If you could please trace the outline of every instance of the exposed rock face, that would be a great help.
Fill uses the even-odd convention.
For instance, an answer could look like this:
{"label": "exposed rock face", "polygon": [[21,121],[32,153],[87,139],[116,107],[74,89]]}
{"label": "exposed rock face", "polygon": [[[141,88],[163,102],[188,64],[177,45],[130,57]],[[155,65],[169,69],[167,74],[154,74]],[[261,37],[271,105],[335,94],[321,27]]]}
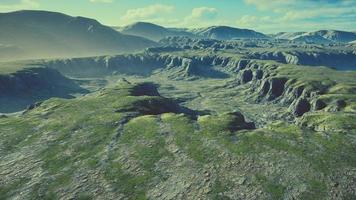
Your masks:
{"label": "exposed rock face", "polygon": [[[158,91],[158,85],[153,83],[140,83],[142,84],[137,84],[131,89],[130,94],[132,96],[139,96],[143,98],[135,102],[133,107],[128,107],[123,110],[121,109],[115,111],[118,112],[123,112],[121,111],[129,112],[127,111],[134,112],[138,112],[138,114],[147,115],[157,115],[165,113],[182,113],[186,114],[192,118],[196,118],[196,115],[199,114],[199,111],[195,111],[180,105],[176,102],[170,99],[161,96]],[[130,85],[132,83],[126,83]]]}
{"label": "exposed rock face", "polygon": [[130,74],[134,74],[144,76],[150,75],[153,70],[164,67],[164,60],[159,57],[146,54],[133,54],[131,55],[121,55],[109,57],[80,58],[67,59],[61,60],[55,60],[44,62],[44,65],[58,70],[62,73],[70,76],[79,77],[100,77],[110,75],[114,73]]}
{"label": "exposed rock face", "polygon": [[245,59],[241,60],[238,62],[238,69],[241,70],[245,68],[246,68],[246,67],[249,62],[249,60],[243,60]]}
{"label": "exposed rock face", "polygon": [[285,87],[284,87],[287,80],[288,79],[282,78],[272,78],[270,81],[270,89],[268,93],[268,100],[272,100],[275,99],[283,94],[284,90]]}
{"label": "exposed rock face", "polygon": [[69,76],[78,77],[101,77],[116,74],[123,74],[144,76],[148,76],[152,74],[152,72],[158,69],[173,69],[180,74],[175,74],[176,78],[199,77],[207,77],[216,78],[227,77],[227,74],[213,69],[214,64],[218,64],[222,66],[225,66],[229,64],[229,58],[220,59],[212,56],[194,57],[187,57],[172,55],[163,55],[146,52],[142,54],[120,55],[108,57],[82,58],[78,58],[61,60],[55,60],[43,62],[43,65],[59,70],[60,72]]}
{"label": "exposed rock face", "polygon": [[261,96],[263,96],[267,95],[267,94],[270,89],[270,84],[269,80],[264,80],[263,84],[262,82],[262,88],[261,86],[260,92]]}
{"label": "exposed rock face", "polygon": [[[85,58],[51,61],[45,64],[49,66],[60,70],[69,75],[75,74],[80,74],[84,67],[89,66],[93,66],[93,71],[87,70],[85,76],[101,74],[103,76],[110,75],[114,73],[129,74],[147,76],[151,75],[154,70],[160,69],[166,69],[165,71],[169,73],[168,77],[177,80],[181,79],[190,80],[201,77],[218,78],[229,76],[225,72],[238,75],[235,84],[242,84],[251,83],[251,93],[257,94],[253,97],[257,102],[269,101],[290,107],[293,115],[298,117],[311,110],[315,111],[327,107],[319,99],[317,102],[317,97],[320,91],[314,91],[303,86],[293,86],[294,80],[289,80],[285,77],[281,77],[274,71],[280,67],[276,64],[264,63],[248,59],[213,55],[197,56],[185,56],[164,54],[160,54],[149,52],[142,53],[144,54],[122,55],[110,57]],[[285,59],[287,54],[283,52],[275,52],[273,53],[267,53],[265,59],[269,59],[275,57],[279,59]],[[329,108],[335,111],[343,108],[342,104],[338,105]],[[150,92],[145,95],[158,95],[153,90],[146,88]],[[293,56],[289,59],[294,59]]]}
{"label": "exposed rock face", "polygon": [[253,59],[269,60],[273,60],[281,63],[290,64],[302,65],[319,66],[326,66],[341,70],[351,70],[356,68],[356,52],[352,51],[335,51],[337,50],[329,52],[327,51],[296,51],[288,52],[290,51],[282,52],[265,52],[259,53],[255,52],[249,54],[249,57]]}
{"label": "exposed rock face", "polygon": [[74,92],[77,91],[84,91],[77,86],[73,81],[65,77],[57,71],[53,69],[40,67],[41,68],[34,68],[22,70],[10,75],[0,75],[0,93],[3,95],[22,95],[34,92],[41,92],[59,93],[63,90],[69,89]]}
{"label": "exposed rock face", "polygon": [[313,110],[321,110],[325,108],[327,106],[325,102],[319,99],[318,99],[314,102],[313,106]]}
{"label": "exposed rock face", "polygon": [[157,85],[156,85],[152,83],[145,83],[143,84],[139,84],[133,88],[132,95],[135,96],[160,96],[160,95],[157,89]]}
{"label": "exposed rock face", "polygon": [[256,70],[255,74],[255,78],[259,80],[263,78],[263,71],[261,70]]}
{"label": "exposed rock face", "polygon": [[253,74],[251,70],[245,70],[242,72],[241,79],[242,83],[246,83],[251,81],[253,77]]}
{"label": "exposed rock face", "polygon": [[345,101],[343,100],[336,100],[336,101],[332,103],[332,104],[328,110],[332,112],[337,112],[343,110],[346,106],[347,105]]}
{"label": "exposed rock face", "polygon": [[26,109],[27,106],[30,109],[38,104],[34,104],[34,103],[53,97],[70,98],[74,97],[70,94],[77,93],[87,93],[86,89],[83,89],[72,80],[65,77],[60,73],[53,69],[41,67],[37,68],[32,68],[21,70],[9,75],[0,75],[0,112],[14,112]]}
{"label": "exposed rock face", "polygon": [[293,112],[295,116],[299,117],[303,115],[305,113],[309,111],[310,111],[311,107],[309,102],[305,99],[299,99],[296,104]]}

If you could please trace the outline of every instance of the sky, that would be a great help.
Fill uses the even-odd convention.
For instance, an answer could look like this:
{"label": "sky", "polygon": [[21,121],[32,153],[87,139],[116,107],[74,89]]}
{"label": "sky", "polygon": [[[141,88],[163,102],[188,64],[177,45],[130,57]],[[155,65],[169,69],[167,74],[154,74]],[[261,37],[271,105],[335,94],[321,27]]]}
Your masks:
{"label": "sky", "polygon": [[179,27],[194,28],[205,27],[215,25],[224,25],[242,28],[246,28],[267,33],[305,31],[310,31],[324,29],[333,29],[351,31],[356,31],[356,0],[0,0],[0,12],[9,12],[17,10],[44,10],[60,12],[74,16],[80,16],[93,18],[106,25],[115,26],[124,26],[139,21],[150,22],[169,27]]}

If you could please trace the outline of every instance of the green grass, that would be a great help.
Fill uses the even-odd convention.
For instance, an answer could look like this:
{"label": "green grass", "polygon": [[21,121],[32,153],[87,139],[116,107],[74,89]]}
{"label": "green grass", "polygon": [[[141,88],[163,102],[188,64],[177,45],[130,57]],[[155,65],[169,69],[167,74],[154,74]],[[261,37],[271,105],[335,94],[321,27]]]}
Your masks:
{"label": "green grass", "polygon": [[201,163],[208,163],[212,161],[217,158],[217,151],[213,148],[209,148],[204,144],[202,134],[201,132],[196,130],[196,124],[192,123],[194,122],[186,116],[182,115],[173,115],[167,114],[162,116],[162,120],[170,126],[172,131],[174,135],[174,140],[177,146],[184,150],[190,157],[197,161]]}
{"label": "green grass", "polygon": [[[327,196],[329,186],[325,184],[327,177],[342,170],[356,167],[354,133],[355,128],[353,105],[354,73],[335,72],[324,68],[313,68],[306,76],[304,72],[308,68],[284,65],[273,72],[280,76],[285,76],[295,80],[288,83],[296,86],[308,84],[313,88],[323,88],[327,93],[322,98],[331,100],[342,98],[348,103],[344,111],[332,113],[318,112],[307,114],[299,120],[302,127],[279,120],[267,123],[264,127],[256,130],[242,130],[235,132],[231,127],[237,120],[234,116],[224,113],[234,110],[242,110],[252,121],[264,113],[271,114],[275,112],[287,113],[286,108],[269,105],[252,104],[245,100],[249,87],[229,87],[234,78],[224,79],[201,79],[193,81],[173,81],[159,75],[147,78],[128,77],[129,81],[153,81],[162,85],[160,93],[165,96],[184,101],[184,105],[195,110],[209,110],[211,114],[207,116],[201,116],[196,120],[187,115],[168,113],[160,115],[145,115],[151,111],[157,111],[161,104],[172,103],[161,97],[133,96],[135,84],[119,83],[89,95],[72,100],[54,99],[47,100],[39,107],[21,116],[0,118],[1,147],[0,156],[6,156],[29,147],[34,148],[30,155],[41,160],[40,168],[45,174],[39,185],[47,190],[46,194],[49,199],[58,197],[61,190],[75,186],[76,181],[73,177],[77,174],[92,170],[100,172],[98,182],[110,185],[114,193],[132,199],[148,199],[147,194],[159,183],[166,180],[171,174],[162,174],[159,168],[162,160],[173,166],[177,161],[167,147],[167,138],[172,137],[174,143],[193,164],[195,168],[203,169],[227,164],[226,157],[220,156],[224,152],[230,155],[231,159],[254,160],[251,169],[247,174],[258,173],[262,174],[253,185],[261,186],[272,199],[283,199],[288,187],[297,188],[300,181],[307,186],[300,198],[321,199]],[[297,168],[306,169],[294,180],[279,179],[283,172],[278,173],[273,169],[267,169],[273,172],[267,176],[266,169],[253,167],[266,161],[276,164],[280,162],[286,166],[291,163]],[[237,187],[236,183],[229,181],[222,175],[213,184],[209,199],[228,199],[221,194]],[[28,186],[35,195],[39,186],[29,186],[26,180],[13,180],[0,188],[0,196],[13,197],[18,189]],[[77,199],[96,199],[94,194],[80,193]],[[305,127],[326,127],[331,131],[315,132]],[[123,125],[122,133],[118,134],[119,121],[127,119]],[[276,155],[269,160],[264,160],[267,154]],[[136,172],[126,166],[133,162]],[[231,174],[241,172],[232,167]],[[113,148],[107,153],[110,143]],[[51,182],[47,183],[48,177],[52,177]],[[202,55],[207,52],[194,52]],[[289,163],[284,158],[291,159]],[[291,172],[295,169],[285,169]]]}
{"label": "green grass", "polygon": [[280,184],[275,180],[270,180],[266,177],[262,175],[257,174],[256,177],[258,181],[262,186],[266,192],[270,195],[271,199],[276,200],[278,200],[283,199],[283,198],[286,188],[287,187]]}

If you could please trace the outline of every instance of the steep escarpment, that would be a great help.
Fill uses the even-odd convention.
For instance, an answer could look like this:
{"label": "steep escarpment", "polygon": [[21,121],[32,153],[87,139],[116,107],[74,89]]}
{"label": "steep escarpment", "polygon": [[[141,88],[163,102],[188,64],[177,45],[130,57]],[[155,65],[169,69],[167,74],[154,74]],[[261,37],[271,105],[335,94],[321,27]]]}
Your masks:
{"label": "steep escarpment", "polygon": [[[157,53],[147,52],[140,54],[124,55],[90,58],[82,58],[62,60],[53,60],[42,63],[49,67],[54,68],[69,76],[80,77],[86,77],[97,76],[101,77],[117,74],[137,75],[147,77],[153,74],[160,74],[174,80],[193,80],[201,78],[220,78],[235,77],[235,81],[231,83],[231,87],[243,85],[249,85],[249,91],[246,95],[246,98],[258,103],[271,103],[280,105],[286,108],[288,114],[291,119],[298,118],[309,112],[325,111],[326,112],[338,112],[349,108],[354,100],[346,95],[351,95],[354,87],[351,83],[355,73],[338,72],[331,69],[320,67],[306,67],[295,65],[290,65],[280,64],[276,62],[255,60],[241,57],[227,56],[214,54],[196,55],[183,55],[179,53]],[[342,88],[343,93],[338,92],[335,88]],[[341,78],[343,73],[349,77],[346,79]],[[309,75],[305,75],[305,71],[308,71]],[[285,55],[282,53],[275,56]],[[336,78],[332,76],[336,73]]]}
{"label": "steep escarpment", "polygon": [[317,51],[313,52],[305,51],[276,51],[274,52],[255,52],[248,55],[252,59],[268,60],[272,60],[283,63],[288,64],[306,65],[315,66],[326,66],[334,68],[338,70],[354,70],[356,67],[356,51],[333,51],[329,52]]}
{"label": "steep escarpment", "polygon": [[100,77],[118,74],[136,75],[143,76],[149,76],[156,70],[164,70],[169,72],[171,78],[180,79],[189,79],[198,77],[219,78],[227,77],[228,75],[212,68],[217,63],[221,64],[219,59],[213,56],[193,57],[175,55],[143,53],[141,54],[135,54],[111,56],[94,57],[84,58],[63,59],[40,61],[39,63],[48,67],[53,68],[68,76],[77,77]]}
{"label": "steep escarpment", "polygon": [[65,77],[57,71],[53,69],[42,67],[36,67],[21,70],[11,74],[0,75],[0,112],[12,112],[21,110],[25,108],[30,104],[52,97],[70,98],[74,97],[70,94],[79,93],[86,93],[87,91],[83,89],[72,80]]}
{"label": "steep escarpment", "polygon": [[[307,67],[286,65],[250,60],[245,62],[242,69],[238,68],[234,72],[238,74],[236,80],[230,83],[230,87],[237,87],[245,85],[248,89],[247,99],[260,103],[271,103],[280,105],[288,111],[290,119],[297,119],[298,123],[305,124],[305,120],[308,120],[307,116],[317,113],[324,116],[332,115],[337,116],[332,113],[349,112],[351,116],[355,116],[355,95],[356,85],[352,82],[356,77],[356,73],[344,72],[340,72],[330,69],[321,67],[313,68]],[[312,123],[308,123],[308,126],[312,126]],[[347,127],[344,127],[347,131]]]}
{"label": "steep escarpment", "polygon": [[118,73],[122,74],[137,75],[147,76],[151,74],[153,70],[163,67],[163,62],[156,57],[145,54],[130,54],[128,55],[108,56],[94,57],[82,58],[62,59],[42,61],[41,64],[56,69],[62,73],[69,76],[78,77],[100,77],[117,74]]}

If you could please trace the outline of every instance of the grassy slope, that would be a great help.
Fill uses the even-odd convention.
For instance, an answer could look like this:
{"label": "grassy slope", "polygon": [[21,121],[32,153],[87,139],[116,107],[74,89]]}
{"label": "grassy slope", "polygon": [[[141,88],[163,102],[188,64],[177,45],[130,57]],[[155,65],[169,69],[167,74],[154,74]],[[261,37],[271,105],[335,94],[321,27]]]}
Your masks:
{"label": "grassy slope", "polygon": [[303,130],[296,126],[283,123],[274,123],[264,128],[253,131],[230,132],[223,122],[218,124],[210,123],[203,118],[196,121],[183,114],[143,115],[137,105],[146,106],[140,102],[150,99],[154,101],[157,97],[141,96],[133,96],[134,85],[120,83],[114,87],[105,89],[87,96],[72,100],[52,99],[47,101],[39,107],[21,116],[0,119],[1,144],[0,154],[1,162],[0,169],[1,173],[0,196],[5,198],[16,197],[24,199],[67,198],[75,197],[80,199],[113,198],[146,199],[181,198],[186,197],[192,199],[199,197],[212,199],[235,198],[248,198],[278,199],[292,197],[306,199],[319,199],[339,197],[348,198],[356,197],[351,188],[355,186],[352,180],[356,162],[355,151],[355,133],[342,134],[334,133],[318,133]]}
{"label": "grassy slope", "polygon": [[282,65],[274,72],[279,76],[287,77],[295,80],[292,84],[306,84],[316,88],[321,85],[329,89],[321,97],[332,101],[336,98],[348,100],[348,104],[344,111],[332,113],[321,111],[305,115],[301,120],[305,122],[345,130],[342,132],[335,130],[316,132],[277,120],[273,122],[273,115],[286,112],[286,108],[272,104],[255,104],[246,100],[249,90],[249,85],[229,87],[229,82],[235,81],[234,75],[228,79],[201,79],[193,81],[178,81],[170,80],[159,74],[147,78],[137,77],[126,77],[130,82],[151,81],[161,84],[160,91],[162,95],[181,100],[185,106],[197,110],[208,110],[217,115],[231,110],[242,110],[246,117],[254,121],[261,119],[270,119],[268,123],[256,130],[231,132],[223,117],[216,121],[212,119],[217,116],[203,117],[193,121],[188,115],[168,113],[160,115],[145,115],[141,111],[155,109],[141,102],[163,100],[158,97],[134,96],[132,92],[134,86],[122,83],[80,98],[68,100],[58,99],[50,99],[37,108],[17,117],[0,118],[0,198],[40,199],[67,198],[90,199],[102,198],[107,199],[127,198],[132,199],[173,199],[186,198],[195,199],[199,197],[211,199],[286,199],[290,198],[303,199],[356,199],[355,189],[356,148],[354,89],[355,73],[337,72],[323,68],[307,68],[290,65]]}

